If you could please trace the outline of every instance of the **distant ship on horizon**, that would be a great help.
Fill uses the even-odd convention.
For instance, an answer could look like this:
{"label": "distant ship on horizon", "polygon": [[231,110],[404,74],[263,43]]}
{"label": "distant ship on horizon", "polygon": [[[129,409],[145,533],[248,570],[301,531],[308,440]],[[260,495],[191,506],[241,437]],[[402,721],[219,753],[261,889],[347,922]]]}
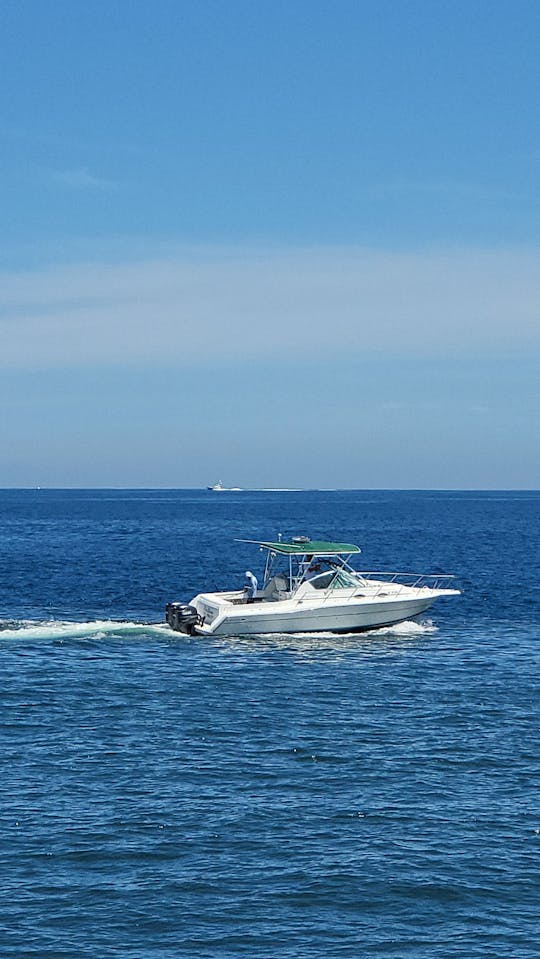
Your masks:
{"label": "distant ship on horizon", "polygon": [[220,479],[217,483],[212,486],[208,486],[207,490],[215,492],[237,492],[242,491],[239,487],[228,488],[223,486]]}
{"label": "distant ship on horizon", "polygon": [[[218,492],[297,492],[303,492],[308,491],[304,488],[294,488],[260,487],[250,488],[248,489],[236,487],[224,487],[220,479],[215,485],[206,487],[207,491]],[[312,489],[311,491],[317,491]]]}

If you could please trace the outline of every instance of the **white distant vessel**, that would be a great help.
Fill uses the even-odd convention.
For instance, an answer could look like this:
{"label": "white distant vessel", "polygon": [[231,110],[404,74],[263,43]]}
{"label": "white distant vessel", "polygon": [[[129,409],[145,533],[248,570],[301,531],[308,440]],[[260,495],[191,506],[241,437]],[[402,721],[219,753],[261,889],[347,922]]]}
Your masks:
{"label": "white distant vessel", "polygon": [[314,541],[306,537],[295,537],[290,541],[271,542],[251,541],[267,554],[262,585],[253,598],[248,598],[245,590],[205,593],[199,593],[188,605],[176,601],[166,605],[166,619],[171,628],[188,634],[205,635],[248,635],[264,633],[358,632],[396,624],[425,612],[438,597],[459,595],[460,591],[449,587],[450,577],[443,575],[358,572],[349,563],[352,556],[361,552],[356,545]]}
{"label": "white distant vessel", "polygon": [[242,490],[236,487],[230,488],[224,487],[220,481],[212,486],[207,487],[208,491],[219,492],[237,492]]}
{"label": "white distant vessel", "polygon": [[[228,488],[223,486],[221,481],[218,481],[215,485],[206,487],[208,491],[219,492],[237,492],[241,491],[258,492],[304,492],[307,490],[300,488],[264,488],[260,487],[247,490],[236,487]],[[312,492],[317,490],[309,490]]]}

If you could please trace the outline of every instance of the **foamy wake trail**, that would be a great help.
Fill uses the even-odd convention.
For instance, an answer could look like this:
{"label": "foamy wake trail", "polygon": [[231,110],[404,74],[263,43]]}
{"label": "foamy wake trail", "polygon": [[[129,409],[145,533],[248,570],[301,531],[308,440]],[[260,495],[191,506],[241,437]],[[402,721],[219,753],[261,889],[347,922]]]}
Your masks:
{"label": "foamy wake trail", "polygon": [[[55,621],[44,622],[22,621],[0,621],[0,640],[49,640],[128,638],[152,635],[156,637],[180,638],[181,634],[173,633],[166,624],[148,624],[125,621],[98,620],[89,622],[77,622]],[[330,632],[306,633],[292,634],[289,639],[317,641],[328,639],[335,643],[340,640],[360,640],[367,637],[397,636],[403,638],[415,637],[430,633],[436,632],[437,628],[430,620],[422,622],[408,621],[392,626],[367,631],[363,633],[346,633],[338,634]],[[258,634],[273,639],[282,634]],[[240,637],[249,643],[250,637]],[[226,641],[228,637],[218,637]],[[255,635],[251,640],[256,640]]]}
{"label": "foamy wake trail", "polygon": [[146,624],[122,621],[97,620],[89,622],[69,622],[61,621],[39,622],[25,621],[4,623],[0,622],[0,640],[38,640],[93,639],[117,637],[133,637],[151,634],[158,636],[170,636],[171,632],[168,626],[160,624]]}

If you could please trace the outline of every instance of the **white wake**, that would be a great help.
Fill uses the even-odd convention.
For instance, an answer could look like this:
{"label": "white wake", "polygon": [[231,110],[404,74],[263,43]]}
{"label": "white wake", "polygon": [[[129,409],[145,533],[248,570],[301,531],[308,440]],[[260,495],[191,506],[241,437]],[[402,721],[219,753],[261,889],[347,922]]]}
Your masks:
{"label": "white wake", "polygon": [[[158,638],[187,638],[184,634],[172,631],[166,623],[141,623],[128,621],[100,620],[85,622],[53,621],[42,622],[26,621],[0,621],[0,640],[49,640],[130,638],[154,636]],[[417,637],[438,631],[431,620],[420,622],[410,620],[394,625],[357,633],[341,633],[327,632],[284,634],[258,634],[251,637],[209,637],[215,640],[237,639],[255,642],[259,639],[319,642],[330,641],[334,643],[364,640],[370,637],[379,637],[392,636],[404,639]]]}
{"label": "white wake", "polygon": [[158,636],[171,636],[171,629],[165,624],[148,624],[125,621],[103,620],[97,620],[88,622],[51,621],[45,622],[24,621],[4,623],[0,622],[0,640],[53,640],[122,637],[133,637],[151,634]]}

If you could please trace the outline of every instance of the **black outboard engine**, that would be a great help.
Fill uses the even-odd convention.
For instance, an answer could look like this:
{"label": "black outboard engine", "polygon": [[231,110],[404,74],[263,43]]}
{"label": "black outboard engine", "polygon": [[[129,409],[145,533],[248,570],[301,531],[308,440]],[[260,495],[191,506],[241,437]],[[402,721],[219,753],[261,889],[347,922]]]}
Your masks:
{"label": "black outboard engine", "polygon": [[173,630],[192,635],[194,631],[194,627],[199,621],[199,616],[196,607],[178,602],[171,602],[166,605],[166,620],[168,624]]}

